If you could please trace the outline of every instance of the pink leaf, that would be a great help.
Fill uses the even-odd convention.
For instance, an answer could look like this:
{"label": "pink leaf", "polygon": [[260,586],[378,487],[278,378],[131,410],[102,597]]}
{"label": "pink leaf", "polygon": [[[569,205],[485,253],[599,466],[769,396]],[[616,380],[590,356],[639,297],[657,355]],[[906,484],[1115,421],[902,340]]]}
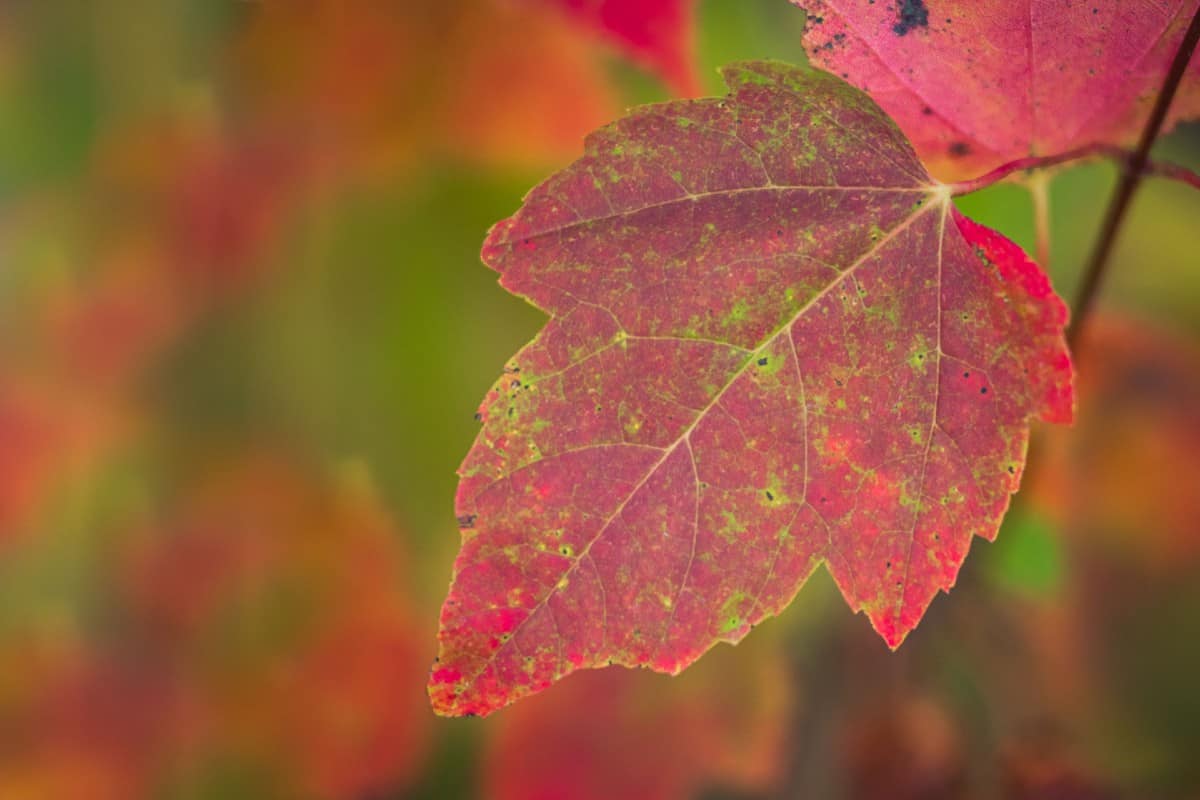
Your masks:
{"label": "pink leaf", "polygon": [[[1065,2],[1053,0],[959,2],[847,0],[791,0],[808,11],[805,45],[812,61],[867,91],[907,134],[924,162],[944,181],[973,177],[1022,156],[1055,154],[1095,142],[1132,143],[1140,131],[1185,30],[1200,0],[1167,0],[1156,4],[1100,0]],[[1171,111],[1174,120],[1200,115],[1200,59],[1193,59]]]}

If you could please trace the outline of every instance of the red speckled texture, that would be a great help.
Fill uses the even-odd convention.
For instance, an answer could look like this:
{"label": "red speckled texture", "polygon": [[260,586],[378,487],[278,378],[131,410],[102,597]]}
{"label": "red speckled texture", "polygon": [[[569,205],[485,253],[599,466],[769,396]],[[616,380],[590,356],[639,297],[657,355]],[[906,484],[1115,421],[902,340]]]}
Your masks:
{"label": "red speckled texture", "polygon": [[[972,178],[1011,160],[1030,155],[1051,155],[1096,142],[1131,144],[1138,135],[1199,0],[977,0],[877,2],[873,0],[791,0],[809,13],[804,44],[813,62],[867,91],[900,125],[932,172],[944,181]],[[1200,116],[1200,58],[1193,58],[1172,107],[1171,121]]]}
{"label": "red speckled texture", "polygon": [[951,587],[974,535],[993,538],[1021,472],[1031,416],[1064,422],[1072,416],[1071,368],[1062,335],[1067,313],[1039,268],[1008,240],[957,215],[943,186],[929,178],[900,131],[866,95],[824,73],[774,63],[749,63],[726,69],[731,96],[645,107],[588,138],[585,156],[532,191],[517,214],[493,228],[482,253],[505,287],[552,315],[539,336],[516,355],[479,409],[484,429],[461,467],[457,511],[464,538],[441,619],[440,654],[429,685],[435,711],[452,715],[489,713],[582,668],[619,664],[676,674],[718,641],[737,642],[758,622],[783,610],[812,571],[825,562],[853,610],[864,611],[890,647],[899,646],[938,591]]}

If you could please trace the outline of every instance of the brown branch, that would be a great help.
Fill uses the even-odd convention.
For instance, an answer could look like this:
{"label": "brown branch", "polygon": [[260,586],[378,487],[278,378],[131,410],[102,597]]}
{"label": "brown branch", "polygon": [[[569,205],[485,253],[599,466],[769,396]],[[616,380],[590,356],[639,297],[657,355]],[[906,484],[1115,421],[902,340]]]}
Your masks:
{"label": "brown branch", "polygon": [[1073,308],[1072,323],[1067,334],[1068,343],[1072,350],[1076,348],[1108,266],[1115,241],[1126,215],[1133,196],[1149,163],[1149,151],[1161,131],[1169,108],[1200,37],[1200,9],[1193,17],[1180,45],[1132,157],[1127,161],[1119,184],[1106,213],[1101,232],[1085,269],[1081,287]]}

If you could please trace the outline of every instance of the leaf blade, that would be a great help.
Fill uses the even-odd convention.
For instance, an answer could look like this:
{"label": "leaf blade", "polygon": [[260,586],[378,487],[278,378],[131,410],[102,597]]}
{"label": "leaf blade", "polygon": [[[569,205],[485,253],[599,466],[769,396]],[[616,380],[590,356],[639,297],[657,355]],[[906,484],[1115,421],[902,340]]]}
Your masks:
{"label": "leaf blade", "polygon": [[[952,582],[972,532],[995,535],[991,517],[937,550],[945,564],[891,584],[860,529],[903,545],[882,521],[909,515],[900,492],[916,486],[905,560],[911,563],[938,408],[924,352],[895,353],[899,335],[927,349],[943,307],[928,274],[895,266],[941,260],[944,240],[951,236],[959,270],[981,265],[951,218],[948,192],[928,178],[904,138],[868,98],[830,76],[775,64],[749,64],[729,70],[730,98],[650,106],[589,140],[585,157],[529,194],[520,212],[490,233],[483,255],[506,287],[553,314],[544,331],[518,355],[480,409],[485,427],[460,471],[458,515],[467,528],[442,622],[440,659],[429,688],[440,713],[488,713],[579,668],[615,663],[677,673],[719,640],[737,641],[757,622],[782,610],[815,567],[826,560],[853,609],[865,609],[889,645],[898,645],[939,589]],[[1041,410],[1023,396],[1013,403],[999,444],[1023,446],[1028,417]],[[847,505],[870,473],[878,520]],[[618,177],[610,196],[595,185],[607,167]],[[870,361],[889,364],[876,375],[862,369]],[[993,492],[1006,506],[1010,483]],[[920,458],[920,473],[902,466]],[[869,424],[875,413],[891,427]]]}

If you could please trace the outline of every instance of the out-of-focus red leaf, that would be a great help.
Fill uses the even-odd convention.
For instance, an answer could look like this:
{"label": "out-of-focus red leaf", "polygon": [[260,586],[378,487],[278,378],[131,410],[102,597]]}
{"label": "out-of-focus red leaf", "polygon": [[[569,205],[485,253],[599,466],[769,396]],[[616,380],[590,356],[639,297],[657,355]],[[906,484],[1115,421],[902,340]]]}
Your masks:
{"label": "out-of-focus red leaf", "polygon": [[770,63],[728,67],[729,97],[648,106],[589,137],[585,157],[532,191],[517,214],[494,227],[482,253],[505,287],[553,315],[543,331],[515,357],[480,409],[484,427],[462,466],[456,507],[464,539],[440,622],[440,659],[429,684],[435,709],[444,714],[488,713],[578,670],[615,663],[677,674],[720,640],[737,642],[759,621],[784,609],[813,570],[825,563],[852,609],[864,611],[889,646],[898,647],[939,591],[951,588],[974,535],[993,538],[1021,473],[1031,417],[1066,422],[1072,414],[1071,369],[1062,334],[1067,312],[1043,272],[1006,238],[957,214],[943,185],[930,179],[898,129],[867,96],[825,73]]}
{"label": "out-of-focus red leaf", "polygon": [[190,322],[193,297],[185,299],[167,266],[164,252],[152,243],[140,241],[115,245],[83,284],[66,288],[48,298],[42,313],[42,370],[54,373],[64,394],[88,394],[97,403],[114,403]]}
{"label": "out-of-focus red leaf", "polygon": [[425,671],[419,645],[425,632],[414,622],[404,590],[404,568],[394,529],[368,489],[347,480],[326,484],[278,457],[264,456],[221,465],[187,492],[160,527],[126,536],[107,584],[116,587],[103,632],[52,651],[41,666],[20,660],[38,652],[20,640],[4,639],[0,649],[0,718],[22,737],[13,743],[0,736],[0,796],[83,800],[145,797],[181,782],[193,786],[214,761],[240,764],[266,777],[282,796],[352,799],[402,786],[412,778],[425,752],[428,713],[422,689]]}
{"label": "out-of-focus red leaf", "polygon": [[203,118],[175,120],[150,120],[133,129],[113,133],[99,150],[95,176],[96,191],[119,199],[104,220],[114,249],[123,246],[122,237],[158,251],[141,276],[153,286],[170,280],[178,314],[194,313],[254,285],[271,262],[272,249],[293,212],[312,200],[317,190],[329,188],[314,147],[295,131],[281,132],[264,121],[252,120],[245,129],[217,130]]}
{"label": "out-of-focus red leaf", "polygon": [[1059,519],[1065,531],[1086,536],[1089,551],[1104,546],[1155,571],[1188,570],[1200,556],[1200,490],[1200,466],[1196,454],[1200,452],[1200,350],[1195,343],[1142,322],[1100,316],[1089,327],[1079,348],[1080,406],[1078,422],[1072,430],[1052,435],[1032,494]]}
{"label": "out-of-focus red leaf", "polygon": [[23,339],[4,343],[5,372],[0,375],[0,428],[9,430],[11,445],[0,450],[0,539],[31,520],[72,468],[94,463],[128,434],[141,378],[204,314],[259,282],[283,224],[305,195],[303,187],[312,174],[301,153],[281,141],[264,140],[251,144],[173,125],[151,124],[98,147],[93,181],[79,190],[105,199],[97,205],[98,251],[75,278],[39,295],[21,323]]}
{"label": "out-of-focus red leaf", "polygon": [[424,752],[426,710],[420,690],[423,676],[416,627],[402,591],[402,566],[393,530],[373,499],[361,489],[324,487],[280,461],[265,457],[224,470],[196,490],[188,505],[163,533],[148,539],[131,554],[127,575],[131,633],[150,647],[150,659],[179,670],[181,683],[200,700],[199,735],[187,739],[193,754],[226,753],[259,765],[307,797],[353,798],[405,783],[412,775]]}
{"label": "out-of-focus red leaf", "polygon": [[694,0],[534,0],[544,5],[557,6],[584,24],[593,28],[610,38],[633,59],[656,72],[679,94],[689,96],[697,94],[699,89],[693,52],[695,31],[694,16]]}
{"label": "out-of-focus red leaf", "polygon": [[505,714],[488,745],[483,776],[488,796],[500,800],[605,800],[618,797],[640,800],[682,800],[696,795],[697,790],[717,784],[751,792],[769,792],[779,781],[785,769],[786,725],[792,713],[789,678],[777,653],[750,654],[725,651],[677,679],[645,679],[627,671],[609,670],[572,677],[557,693],[537,697]]}
{"label": "out-of-focus red leaf", "polygon": [[138,667],[127,658],[92,652],[77,642],[22,640],[5,643],[0,671],[0,718],[5,722],[0,741],[0,796],[36,800],[124,800],[149,796],[153,785],[152,765],[165,754],[170,727],[186,718],[186,704],[164,673]]}
{"label": "out-of-focus red leaf", "polygon": [[88,465],[120,428],[117,417],[91,408],[86,397],[73,397],[63,392],[58,384],[35,377],[0,373],[0,482],[0,547],[19,535],[36,520],[38,514],[63,479]]}
{"label": "out-of-focus red leaf", "polygon": [[887,797],[893,800],[952,800],[966,797],[967,762],[962,732],[946,708],[932,698],[914,695],[859,708],[845,719],[841,732],[841,772],[847,779],[847,797],[865,800]]}
{"label": "out-of-focus red leaf", "polygon": [[179,185],[173,193],[172,221],[167,227],[173,237],[173,253],[189,285],[208,294],[242,288],[265,266],[270,247],[278,241],[279,227],[287,212],[309,199],[300,180],[306,169],[302,155],[282,140],[256,142],[240,142],[207,147],[194,155],[188,169],[179,176]]}
{"label": "out-of-focus red leaf", "polygon": [[44,487],[55,465],[55,454],[60,445],[61,421],[47,415],[47,410],[9,384],[0,394],[0,438],[5,444],[0,450],[0,539],[7,538],[24,522],[41,501]]}
{"label": "out-of-focus red leaf", "polygon": [[586,132],[611,117],[617,107],[594,50],[574,26],[538,5],[476,0],[448,4],[437,0],[417,0],[391,5],[362,1],[319,0],[308,3],[261,4],[251,11],[253,18],[233,57],[248,107],[277,127],[296,131],[329,161],[366,179],[395,173],[433,155],[488,161],[551,163],[569,158]]}
{"label": "out-of-focus red leaf", "polygon": [[[1190,19],[1200,5],[1199,0],[1169,0],[1152,4],[1105,0],[1074,2],[1039,0],[1017,5],[1006,0],[904,0],[898,3],[869,0],[791,0],[809,12],[805,44],[813,62],[864,89],[898,122],[933,173],[944,180],[970,178],[1022,156],[1055,154],[1095,142],[1132,143],[1140,131]],[[1183,85],[1172,106],[1171,121],[1200,115],[1200,59],[1193,59]]]}
{"label": "out-of-focus red leaf", "polygon": [[1060,742],[1051,737],[1030,735],[1009,743],[1000,754],[1001,770],[1004,787],[1004,797],[1014,800],[1115,800],[1123,796],[1106,785],[1100,776],[1090,774],[1072,759]]}
{"label": "out-of-focus red leaf", "polygon": [[585,135],[612,117],[620,107],[597,64],[597,53],[557,16],[519,7],[501,7],[477,14],[467,14],[458,20],[457,36],[465,43],[452,69],[452,84],[444,97],[439,147],[459,157],[495,164],[518,162],[537,163],[564,162],[576,154]]}

